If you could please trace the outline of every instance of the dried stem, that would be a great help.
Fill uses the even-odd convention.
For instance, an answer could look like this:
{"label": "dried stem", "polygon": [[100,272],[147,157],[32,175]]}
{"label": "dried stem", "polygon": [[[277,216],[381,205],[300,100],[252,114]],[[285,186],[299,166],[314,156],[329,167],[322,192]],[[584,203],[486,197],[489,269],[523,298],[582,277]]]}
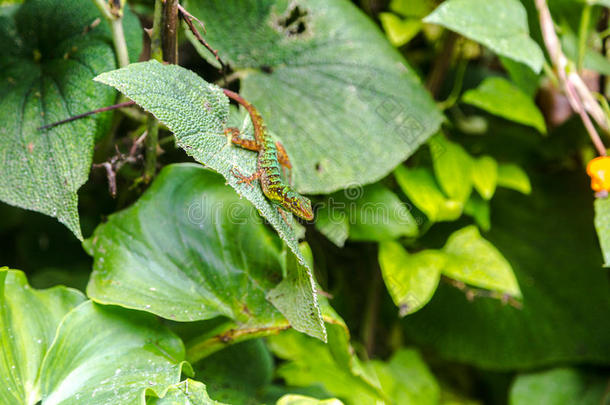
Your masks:
{"label": "dried stem", "polygon": [[568,74],[568,60],[563,53],[557,36],[546,0],[535,0],[538,11],[543,38],[553,66],[559,81],[573,110],[579,114],[588,133],[600,156],[606,156],[606,148],[595,128],[588,114],[590,114],[600,127],[608,132],[608,127],[606,118],[603,109],[595,99],[580,76],[576,72],[572,71]]}

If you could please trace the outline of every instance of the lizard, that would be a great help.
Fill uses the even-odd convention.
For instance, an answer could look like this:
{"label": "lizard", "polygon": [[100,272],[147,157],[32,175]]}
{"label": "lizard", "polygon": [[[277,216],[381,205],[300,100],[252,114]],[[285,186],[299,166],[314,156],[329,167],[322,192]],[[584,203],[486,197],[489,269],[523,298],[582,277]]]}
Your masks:
{"label": "lizard", "polygon": [[260,114],[256,108],[238,94],[228,89],[222,89],[225,95],[245,108],[250,116],[254,131],[254,140],[241,137],[239,129],[232,127],[224,128],[225,135],[230,138],[232,143],[245,149],[258,152],[257,169],[251,176],[245,176],[236,169],[232,169],[231,173],[239,179],[238,183],[245,183],[252,187],[252,181],[259,180],[263,194],[276,206],[283,217],[282,208],[305,220],[312,220],[314,216],[310,200],[297,192],[283,180],[281,173],[281,166],[291,170],[292,166],[284,148],[280,142],[274,142],[271,138]]}

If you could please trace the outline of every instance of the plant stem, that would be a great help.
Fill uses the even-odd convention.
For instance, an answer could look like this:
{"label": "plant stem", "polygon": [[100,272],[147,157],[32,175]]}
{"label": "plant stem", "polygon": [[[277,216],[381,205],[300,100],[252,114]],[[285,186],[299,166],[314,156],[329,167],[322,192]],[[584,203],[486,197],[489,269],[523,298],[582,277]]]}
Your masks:
{"label": "plant stem", "polygon": [[123,2],[120,9],[112,9],[106,0],[93,0],[96,5],[104,17],[110,24],[113,38],[113,42],[117,59],[118,67],[126,67],[129,63],[129,57],[122,23],[123,7]]}
{"label": "plant stem", "polygon": [[164,4],[162,0],[156,0],[155,2],[153,22],[152,30],[150,31],[151,47],[151,58],[161,62],[163,61],[163,57],[161,39],[161,33],[163,10],[163,4]]}
{"label": "plant stem", "polygon": [[543,39],[559,82],[563,88],[565,94],[573,110],[579,114],[584,125],[597,151],[600,156],[606,156],[606,149],[588,114],[592,116],[600,127],[608,131],[608,126],[603,109],[595,99],[578,73],[573,71],[568,72],[569,62],[563,53],[556,33],[554,27],[552,18],[546,0],[535,0],[536,7],[538,12]]}
{"label": "plant stem", "polygon": [[129,58],[127,46],[124,34],[122,21],[122,17],[114,19],[111,22],[113,41],[117,57],[118,67],[124,67],[129,65]]}
{"label": "plant stem", "polygon": [[588,28],[590,24],[591,11],[592,7],[587,1],[584,6],[581,16],[579,31],[579,43],[578,50],[577,71],[582,72],[583,68],[587,42],[588,38]]}
{"label": "plant stem", "polygon": [[178,0],[165,0],[163,11],[163,30],[161,36],[162,40],[163,60],[174,65],[178,62],[178,44],[177,39],[178,21]]}
{"label": "plant stem", "polygon": [[155,175],[156,169],[157,158],[158,136],[159,124],[157,120],[153,115],[149,113],[147,123],[147,134],[145,142],[146,151],[145,154],[145,164],[144,179],[146,183],[150,182]]}

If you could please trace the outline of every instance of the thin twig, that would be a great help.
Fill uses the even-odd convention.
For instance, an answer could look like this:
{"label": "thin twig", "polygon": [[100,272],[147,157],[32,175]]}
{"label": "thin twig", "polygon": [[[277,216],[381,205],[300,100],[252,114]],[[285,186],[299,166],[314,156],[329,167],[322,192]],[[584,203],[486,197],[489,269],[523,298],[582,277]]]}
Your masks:
{"label": "thin twig", "polygon": [[511,296],[497,291],[488,290],[473,288],[468,286],[463,282],[443,276],[442,277],[442,281],[458,289],[464,293],[468,301],[473,301],[477,298],[491,298],[500,300],[503,304],[507,304],[517,309],[522,309],[522,303],[518,300]]}
{"label": "thin twig", "polygon": [[178,8],[180,15],[198,41],[215,56],[216,60],[220,63],[221,67],[221,71],[224,73],[226,70],[226,66],[223,62],[218,55],[218,51],[211,47],[207,42],[202,36],[194,25],[192,20],[194,19],[196,21],[201,25],[205,32],[205,27],[203,23],[191,14],[185,9],[180,5],[178,5]]}
{"label": "thin twig", "polygon": [[66,119],[45,125],[38,128],[38,130],[44,130],[66,123],[80,119],[94,114],[112,110],[134,105],[135,104],[134,100],[125,102],[101,108],[70,117]]}

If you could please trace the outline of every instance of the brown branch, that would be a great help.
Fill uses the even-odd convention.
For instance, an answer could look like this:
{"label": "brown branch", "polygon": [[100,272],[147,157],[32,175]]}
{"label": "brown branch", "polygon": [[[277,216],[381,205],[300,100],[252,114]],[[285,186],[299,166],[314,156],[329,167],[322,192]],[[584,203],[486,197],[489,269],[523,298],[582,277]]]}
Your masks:
{"label": "brown branch", "polygon": [[178,24],[178,0],[165,0],[163,9],[162,26],[162,34],[161,36],[162,40],[163,60],[171,64],[178,64],[178,40],[177,36]]}

